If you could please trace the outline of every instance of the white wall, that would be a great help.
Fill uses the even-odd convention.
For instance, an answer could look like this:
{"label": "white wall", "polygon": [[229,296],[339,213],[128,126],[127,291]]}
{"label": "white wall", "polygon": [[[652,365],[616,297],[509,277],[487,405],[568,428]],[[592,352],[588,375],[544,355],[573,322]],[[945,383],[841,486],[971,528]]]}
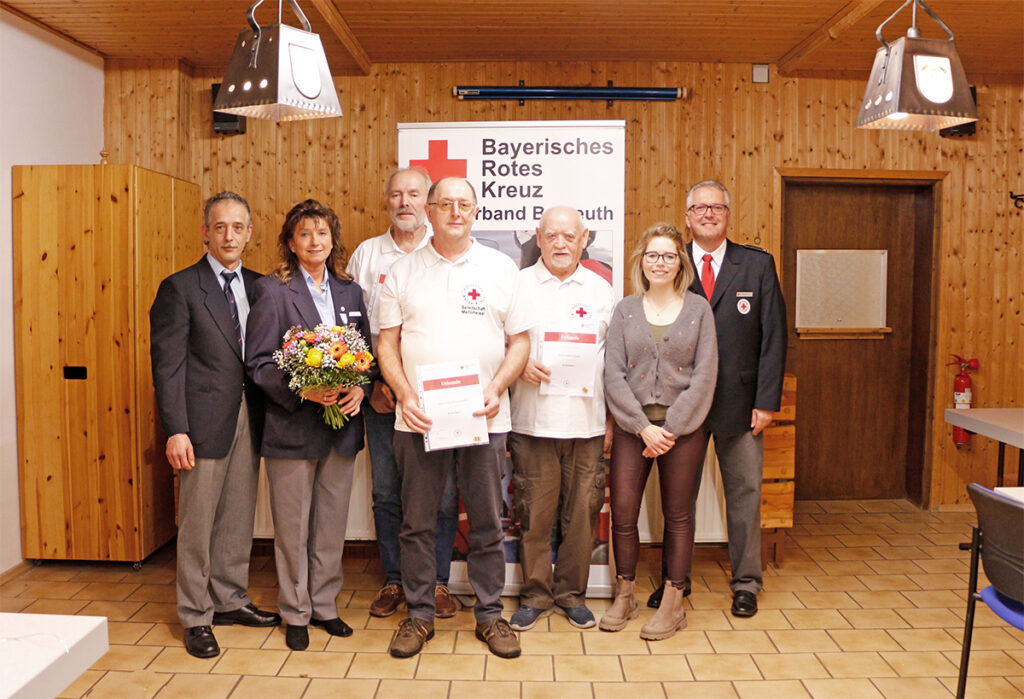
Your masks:
{"label": "white wall", "polygon": [[14,368],[11,179],[11,166],[25,164],[97,164],[103,144],[103,116],[104,78],[102,59],[0,9],[0,183],[0,573],[21,562]]}

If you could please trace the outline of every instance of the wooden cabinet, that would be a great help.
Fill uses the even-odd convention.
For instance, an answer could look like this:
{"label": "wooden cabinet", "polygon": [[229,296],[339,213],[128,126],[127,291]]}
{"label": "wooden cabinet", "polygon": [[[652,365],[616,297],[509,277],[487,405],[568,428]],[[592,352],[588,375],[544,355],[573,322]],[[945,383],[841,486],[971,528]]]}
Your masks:
{"label": "wooden cabinet", "polygon": [[148,310],[161,279],[201,256],[201,199],[197,185],[130,165],[93,165],[85,166],[15,166],[12,171],[14,302],[18,437],[23,557],[34,559],[140,561],[175,535],[173,477],[165,460],[150,372]]}

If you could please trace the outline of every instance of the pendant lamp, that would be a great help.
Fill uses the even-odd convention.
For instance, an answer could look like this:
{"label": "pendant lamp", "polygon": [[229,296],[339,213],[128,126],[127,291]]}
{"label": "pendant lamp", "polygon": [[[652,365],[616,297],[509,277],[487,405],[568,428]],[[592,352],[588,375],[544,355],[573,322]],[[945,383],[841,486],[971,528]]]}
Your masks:
{"label": "pendant lamp", "polygon": [[248,9],[247,18],[250,27],[240,32],[213,107],[217,111],[277,122],[342,116],[342,111],[319,36],[312,32],[308,20],[295,0],[287,0],[304,29],[282,24],[281,19],[282,0],[278,0],[278,23],[260,27],[255,18],[255,10],[264,0],[258,0]]}

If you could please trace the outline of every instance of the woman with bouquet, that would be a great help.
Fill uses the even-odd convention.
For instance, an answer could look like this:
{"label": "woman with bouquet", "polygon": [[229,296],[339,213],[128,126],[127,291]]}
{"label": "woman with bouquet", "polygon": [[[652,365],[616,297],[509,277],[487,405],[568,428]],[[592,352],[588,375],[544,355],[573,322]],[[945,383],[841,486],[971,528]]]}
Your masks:
{"label": "woman with bouquet", "polygon": [[657,459],[665,527],[664,556],[668,571],[663,599],[657,613],[641,628],[641,637],[650,641],[669,638],[686,625],[682,588],[690,566],[694,542],[693,507],[706,441],[703,424],[711,405],[717,374],[718,357],[714,318],[707,300],[687,290],[694,276],[681,233],[672,224],[660,223],[644,232],[631,258],[631,280],[635,294],[621,300],[613,312],[606,339],[605,374],[606,403],[614,419],[610,472],[613,547],[617,572],[617,593],[613,604],[600,621],[602,631],[619,631],[640,613],[633,593],[639,546],[637,522],[643,494],[653,461]]}
{"label": "woman with bouquet", "polygon": [[[278,241],[281,260],[276,270],[256,283],[247,325],[246,362],[249,375],[266,395],[266,415],[261,455],[265,458],[275,530],[275,560],[279,581],[279,608],[286,625],[286,643],[290,649],[303,650],[308,646],[308,623],[326,629],[331,635],[350,636],[353,630],[339,618],[335,601],[343,586],[342,560],[355,456],[363,446],[363,421],[359,411],[365,390],[359,385],[340,386],[336,365],[343,362],[356,363],[343,335],[355,344],[364,343],[370,331],[360,287],[346,274],[347,254],[341,239],[339,222],[333,210],[310,198],[294,206],[287,214]],[[301,349],[305,367],[289,375],[287,360]],[[364,383],[373,378],[374,370],[348,383]],[[359,359],[364,371],[369,369],[368,352]],[[338,429],[329,425],[344,422]]]}

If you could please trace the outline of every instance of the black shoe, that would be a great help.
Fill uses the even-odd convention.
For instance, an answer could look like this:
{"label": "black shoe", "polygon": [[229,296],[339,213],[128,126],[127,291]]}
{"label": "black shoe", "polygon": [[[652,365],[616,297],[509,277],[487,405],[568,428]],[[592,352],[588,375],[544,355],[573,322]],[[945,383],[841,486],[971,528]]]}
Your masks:
{"label": "black shoe", "polygon": [[281,618],[278,614],[261,610],[251,603],[229,612],[214,612],[213,619],[213,625],[222,626],[237,624],[250,627],[265,627],[276,626],[281,622]]}
{"label": "black shoe", "polygon": [[735,592],[731,609],[732,616],[741,617],[753,617],[757,612],[757,598],[755,594],[749,591],[744,590],[740,590]]}
{"label": "black shoe", "polygon": [[[650,595],[647,601],[647,606],[655,609],[659,608],[663,595],[665,587],[663,581],[660,586]],[[686,579],[683,589],[683,598],[690,596],[692,591],[690,581]]]}
{"label": "black shoe", "polygon": [[309,643],[308,630],[306,626],[290,625],[286,625],[286,644],[290,649],[298,651],[307,650]]}
{"label": "black shoe", "polygon": [[204,626],[185,627],[184,634],[184,644],[187,651],[190,655],[199,658],[210,658],[219,655],[220,651],[219,646],[210,626]]}
{"label": "black shoe", "polygon": [[347,637],[351,636],[353,632],[352,628],[341,619],[337,618],[326,620],[319,620],[311,617],[309,624],[313,626],[325,629],[331,636]]}

